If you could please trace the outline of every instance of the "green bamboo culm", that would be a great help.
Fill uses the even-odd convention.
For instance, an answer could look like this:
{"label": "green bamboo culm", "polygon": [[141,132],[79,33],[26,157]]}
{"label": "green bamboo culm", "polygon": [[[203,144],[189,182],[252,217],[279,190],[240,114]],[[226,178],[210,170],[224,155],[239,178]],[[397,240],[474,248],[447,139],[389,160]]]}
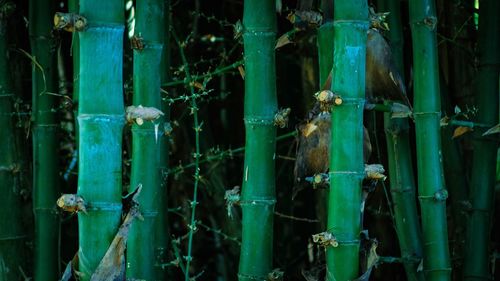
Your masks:
{"label": "green bamboo culm", "polygon": [[[158,119],[152,122],[146,122],[141,125],[135,123],[132,127],[132,160],[130,193],[141,183],[142,189],[141,195],[138,199],[141,213],[145,220],[135,220],[130,229],[127,251],[127,278],[135,280],[156,280],[156,252],[157,238],[154,234],[158,225],[158,218],[161,189],[160,151],[161,139],[164,134],[159,125],[163,126]],[[164,10],[164,0],[137,0],[135,18],[135,36],[143,42],[143,47],[134,49],[133,74],[134,93],[133,98],[133,106],[139,106],[161,108],[160,83],[161,79],[160,74],[164,32],[163,28]]]}
{"label": "green bamboo culm", "polygon": [[[490,245],[491,227],[492,217],[494,210],[496,163],[496,158],[498,146],[498,135],[487,136],[483,137],[484,128],[474,128],[473,157],[472,163],[471,188],[469,197],[472,205],[467,227],[465,250],[464,279],[468,281],[479,280],[492,280],[491,271],[489,267],[491,258]],[[494,125],[498,123],[499,86],[500,58],[498,51],[500,47],[500,20],[498,16],[500,12],[500,2],[493,0],[484,0],[480,2],[479,11],[478,40],[478,58],[479,64],[477,78],[476,104],[478,109],[478,113],[475,119],[476,122]]]}
{"label": "green bamboo culm", "polygon": [[124,1],[120,0],[103,1],[99,0],[80,0],[80,14],[87,19],[87,28],[79,34],[80,59],[79,66],[79,98],[78,113],[80,149],[79,162],[78,195],[84,199],[88,207],[86,213],[80,212],[78,216],[79,224],[79,270],[82,274],[81,280],[88,281],[106,252],[119,227],[122,210],[121,198],[122,188],[122,152],[121,148],[124,117],[122,71],[123,60]]}
{"label": "green bamboo culm", "polygon": [[[168,253],[170,237],[168,218],[168,186],[169,162],[170,122],[170,106],[166,99],[161,99],[161,109],[164,114],[160,119],[163,127],[159,127],[164,136],[160,138],[160,185],[158,217],[156,231],[157,239],[156,239],[157,275],[157,280],[167,280],[168,276],[168,267],[161,265],[169,263],[169,258]],[[170,14],[169,10],[170,4],[170,0],[163,0],[164,4],[164,15],[161,20],[163,28],[163,46],[160,67],[160,78],[162,84],[170,81],[170,72],[169,72],[171,60],[170,55]]]}
{"label": "green bamboo culm", "polygon": [[353,280],[359,276],[359,255],[361,224],[361,188],[364,175],[363,150],[363,111],[365,99],[366,42],[368,25],[368,6],[366,0],[341,1],[334,0],[334,46],[332,80],[331,90],[342,96],[343,101],[341,105],[333,107],[331,113],[332,123],[330,151],[330,183],[327,230],[335,236],[338,242],[338,247],[326,247],[326,280],[331,281]]}
{"label": "green bamboo culm", "polygon": [[245,0],[243,20],[244,29],[243,38],[244,42],[245,80],[244,117],[246,133],[245,155],[241,203],[242,211],[242,241],[238,276],[240,281],[266,280],[272,269],[273,253],[273,221],[275,200],[275,163],[274,159],[276,143],[276,128],[274,124],[274,116],[277,111],[275,56],[276,18],[275,0]]}
{"label": "green bamboo culm", "polygon": [[[71,54],[73,65],[73,90],[72,99],[73,109],[75,121],[75,146],[77,150],[75,153],[78,154],[78,123],[77,118],[78,114],[78,110],[77,103],[78,105],[79,75],[79,38],[78,33],[74,32],[72,35],[71,50]],[[78,14],[79,10],[79,0],[68,0],[68,8],[70,13]]]}
{"label": "green bamboo culm", "polygon": [[57,137],[58,122],[56,117],[57,97],[52,94],[57,92],[56,46],[52,36],[53,17],[55,10],[55,2],[50,0],[31,0],[29,4],[29,26],[33,65],[32,77],[33,129],[33,207],[35,216],[34,259],[34,280],[56,280],[59,276],[59,253],[58,249],[59,235],[59,218],[56,208],[56,200],[60,196],[58,162],[57,158],[59,145]]}
{"label": "green bamboo culm", "polygon": [[430,281],[441,280],[450,280],[451,271],[448,244],[446,205],[447,191],[445,187],[441,158],[440,123],[441,114],[440,109],[440,91],[439,84],[437,42],[436,37],[437,21],[435,9],[435,4],[433,0],[409,0],[413,50],[414,72],[414,115],[416,127],[417,162],[419,199],[421,208],[422,226],[423,231],[424,271],[426,279]]}
{"label": "green bamboo culm", "polygon": [[27,269],[25,262],[25,256],[26,234],[23,229],[22,220],[22,200],[17,172],[19,165],[18,159],[16,159],[16,145],[13,120],[14,113],[13,108],[14,95],[12,87],[11,74],[9,70],[7,24],[8,18],[15,8],[14,2],[0,2],[0,127],[0,191],[2,195],[0,198],[0,206],[4,209],[0,213],[0,281],[19,281],[23,279],[20,273],[19,268]]}
{"label": "green bamboo culm", "polygon": [[[417,270],[423,255],[421,232],[416,202],[416,186],[414,177],[410,142],[409,127],[408,119],[396,118],[391,118],[390,113],[384,113],[384,125],[385,129],[387,146],[390,187],[394,208],[394,220],[400,248],[401,256],[403,260],[406,273],[407,279],[412,281],[425,280],[423,272]],[[401,17],[401,9],[399,0],[382,0],[378,2],[379,12],[390,12],[387,19],[390,29],[388,36],[391,44],[391,48],[394,61],[403,78],[404,71],[403,48],[403,37]]]}

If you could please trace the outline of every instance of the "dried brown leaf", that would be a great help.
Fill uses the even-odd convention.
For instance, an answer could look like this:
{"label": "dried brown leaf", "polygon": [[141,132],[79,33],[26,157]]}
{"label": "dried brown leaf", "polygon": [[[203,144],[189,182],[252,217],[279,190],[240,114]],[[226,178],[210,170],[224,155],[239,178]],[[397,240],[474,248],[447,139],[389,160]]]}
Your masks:
{"label": "dried brown leaf", "polygon": [[460,126],[455,129],[453,134],[452,139],[454,139],[468,132],[474,131],[473,130],[473,129],[468,127]]}
{"label": "dried brown leaf", "polygon": [[292,41],[290,39],[288,34],[286,33],[284,34],[278,38],[277,43],[276,41],[275,49],[278,49],[288,44],[292,43]]}

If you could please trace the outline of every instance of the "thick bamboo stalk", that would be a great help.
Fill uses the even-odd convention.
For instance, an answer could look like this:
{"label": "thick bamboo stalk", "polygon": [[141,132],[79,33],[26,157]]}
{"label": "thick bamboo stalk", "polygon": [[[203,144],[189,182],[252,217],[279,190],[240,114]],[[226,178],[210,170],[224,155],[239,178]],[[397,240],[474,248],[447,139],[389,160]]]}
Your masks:
{"label": "thick bamboo stalk", "polygon": [[122,190],[121,179],[121,155],[122,131],[124,119],[122,72],[124,1],[120,0],[101,1],[97,0],[80,0],[80,14],[87,19],[87,27],[83,32],[79,32],[80,53],[79,88],[80,93],[78,111],[80,149],[79,162],[78,194],[84,199],[87,205],[87,214],[79,212],[79,270],[82,274],[81,280],[88,281],[107,250],[118,229],[122,212],[121,195]]}
{"label": "thick bamboo stalk", "polygon": [[25,263],[25,256],[26,234],[23,229],[22,222],[22,203],[19,182],[17,173],[20,165],[16,156],[16,149],[13,120],[13,106],[14,96],[9,68],[8,58],[7,21],[8,17],[15,7],[12,2],[0,3],[0,105],[0,194],[0,205],[2,209],[0,212],[0,281],[22,280],[18,267],[26,270]]}
{"label": "thick bamboo stalk", "polygon": [[[416,186],[414,178],[411,151],[408,119],[391,119],[390,113],[384,113],[384,125],[386,133],[386,137],[389,169],[390,189],[394,206],[394,218],[396,230],[406,273],[408,280],[424,280],[423,272],[417,270],[419,264],[418,259],[421,259],[423,254],[421,232],[416,203]],[[388,35],[390,40],[392,53],[395,64],[403,77],[404,71],[403,48],[403,41],[400,0],[384,0],[379,2],[379,12],[390,12],[388,19],[390,30]]]}
{"label": "thick bamboo stalk", "polygon": [[[132,140],[133,144],[132,153],[131,192],[137,185],[142,184],[142,192],[138,200],[141,213],[145,219],[134,221],[130,231],[127,250],[127,278],[145,280],[155,280],[156,271],[155,266],[157,262],[155,248],[157,244],[155,232],[158,225],[158,215],[161,190],[160,175],[160,147],[164,132],[160,130],[161,122],[157,120],[152,122],[146,122],[142,125],[134,124],[132,128]],[[136,5],[136,14],[135,37],[143,42],[143,47],[134,49],[134,62],[133,79],[134,87],[133,106],[139,106],[161,108],[160,85],[160,72],[164,32],[163,27],[164,11],[163,0],[137,0]]]}
{"label": "thick bamboo stalk", "polygon": [[34,276],[35,280],[56,280],[59,276],[59,253],[58,249],[59,229],[59,219],[55,204],[59,195],[58,152],[57,130],[58,126],[56,116],[57,98],[50,93],[57,93],[56,49],[52,39],[53,16],[55,11],[54,2],[50,0],[38,1],[31,0],[30,5],[30,38],[33,58],[38,66],[33,66],[33,83],[32,92],[33,114],[32,118],[33,123],[33,206],[35,217],[35,231]]}
{"label": "thick bamboo stalk", "polygon": [[242,208],[242,242],[238,277],[240,281],[266,280],[272,269],[273,251],[273,221],[275,201],[275,164],[276,128],[273,123],[274,118],[277,108],[275,59],[276,13],[274,0],[245,0],[244,7],[243,24],[245,28],[244,34],[245,84],[244,116],[246,133],[245,155],[241,204]]}
{"label": "thick bamboo stalk", "polygon": [[334,48],[331,90],[342,96],[343,104],[332,108],[332,128],[330,150],[330,183],[327,230],[335,236],[338,242],[338,247],[328,247],[326,251],[327,272],[326,277],[329,281],[353,280],[359,276],[359,237],[361,229],[361,186],[364,175],[363,150],[363,110],[365,99],[365,82],[366,46],[368,23],[368,10],[367,1],[363,0],[353,1],[334,1]]}
{"label": "thick bamboo stalk", "polygon": [[[474,136],[470,200],[472,207],[467,227],[464,270],[464,280],[490,280],[494,277],[490,275],[490,241],[492,216],[494,211],[496,159],[498,144],[498,137],[487,136],[483,138],[484,129],[478,128],[474,131]],[[500,47],[500,39],[499,35],[500,27],[500,2],[493,0],[485,0],[480,2],[479,13],[478,40],[478,49],[479,67],[477,83],[476,102],[478,113],[475,121],[493,125],[498,123],[499,86],[500,58],[498,51]]]}
{"label": "thick bamboo stalk", "polygon": [[440,123],[441,114],[440,109],[440,97],[436,33],[437,21],[435,9],[435,4],[433,0],[426,0],[420,1],[410,0],[410,20],[412,33],[414,65],[414,114],[416,126],[418,186],[421,209],[424,252],[424,272],[427,280],[450,280],[450,261],[449,257],[446,210],[446,204],[447,192],[445,186],[441,158]]}

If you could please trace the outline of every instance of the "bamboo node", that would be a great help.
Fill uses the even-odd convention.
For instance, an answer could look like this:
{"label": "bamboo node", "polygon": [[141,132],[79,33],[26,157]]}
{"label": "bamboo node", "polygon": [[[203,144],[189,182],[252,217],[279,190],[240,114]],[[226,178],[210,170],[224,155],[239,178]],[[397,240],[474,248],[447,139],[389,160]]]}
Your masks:
{"label": "bamboo node", "polygon": [[80,15],[73,13],[65,13],[57,12],[54,16],[54,28],[58,30],[64,30],[70,32],[81,31],[85,30],[85,29],[87,25],[87,19],[84,17]]}
{"label": "bamboo node", "polygon": [[330,246],[334,247],[334,248],[339,246],[339,244],[337,238],[330,232],[327,231],[312,235],[313,242],[316,243],[325,248]]}
{"label": "bamboo node", "polygon": [[275,114],[274,119],[274,125],[280,128],[284,128],[288,125],[289,117],[291,110],[290,108],[283,108],[285,109],[281,109]]}

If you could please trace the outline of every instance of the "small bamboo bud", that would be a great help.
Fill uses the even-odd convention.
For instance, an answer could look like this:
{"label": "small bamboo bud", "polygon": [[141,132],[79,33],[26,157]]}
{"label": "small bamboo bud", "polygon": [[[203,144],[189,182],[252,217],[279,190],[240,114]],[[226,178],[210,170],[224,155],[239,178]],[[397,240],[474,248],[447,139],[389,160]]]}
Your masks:
{"label": "small bamboo bud", "polygon": [[87,24],[87,19],[80,15],[72,13],[65,13],[57,12],[54,16],[54,25],[55,29],[60,30],[62,29],[69,32],[82,31],[86,28]]}
{"label": "small bamboo bud", "polygon": [[239,186],[235,186],[233,189],[229,190],[228,189],[225,193],[224,199],[226,200],[226,205],[228,217],[232,218],[232,210],[233,206],[239,204],[240,200],[240,188]]}
{"label": "small bamboo bud", "polygon": [[331,233],[327,231],[312,235],[313,241],[313,242],[318,244],[321,246],[325,247],[325,248],[330,246],[334,247],[338,247],[339,244],[335,236]]}
{"label": "small bamboo bud", "polygon": [[338,95],[329,90],[323,90],[321,91],[314,94],[314,95],[317,100],[320,104],[320,109],[323,111],[330,111],[331,107],[331,105],[341,105],[343,102],[342,98]]}
{"label": "small bamboo bud", "polygon": [[383,174],[385,171],[384,167],[380,164],[367,164],[369,165],[365,165],[365,170],[366,178],[369,179],[376,180],[380,180],[385,181],[385,180],[387,177]]}
{"label": "small bamboo bud", "polygon": [[57,206],[63,210],[69,212],[76,213],[80,211],[84,212],[86,215],[86,210],[85,203],[82,197],[79,196],[75,194],[63,194],[57,201]]}
{"label": "small bamboo bud", "polygon": [[283,280],[284,274],[285,273],[278,268],[275,268],[268,274],[267,279],[269,281],[279,281]]}
{"label": "small bamboo bud", "polygon": [[141,125],[146,121],[152,121],[157,119],[164,114],[162,111],[153,107],[144,107],[140,105],[138,106],[128,106],[126,109],[126,118],[127,122],[132,123],[136,122],[135,123],[139,125]]}
{"label": "small bamboo bud", "polygon": [[274,119],[274,125],[279,127],[280,128],[284,128],[288,125],[289,117],[291,110],[290,108],[284,108],[286,109],[281,109],[275,114]]}

